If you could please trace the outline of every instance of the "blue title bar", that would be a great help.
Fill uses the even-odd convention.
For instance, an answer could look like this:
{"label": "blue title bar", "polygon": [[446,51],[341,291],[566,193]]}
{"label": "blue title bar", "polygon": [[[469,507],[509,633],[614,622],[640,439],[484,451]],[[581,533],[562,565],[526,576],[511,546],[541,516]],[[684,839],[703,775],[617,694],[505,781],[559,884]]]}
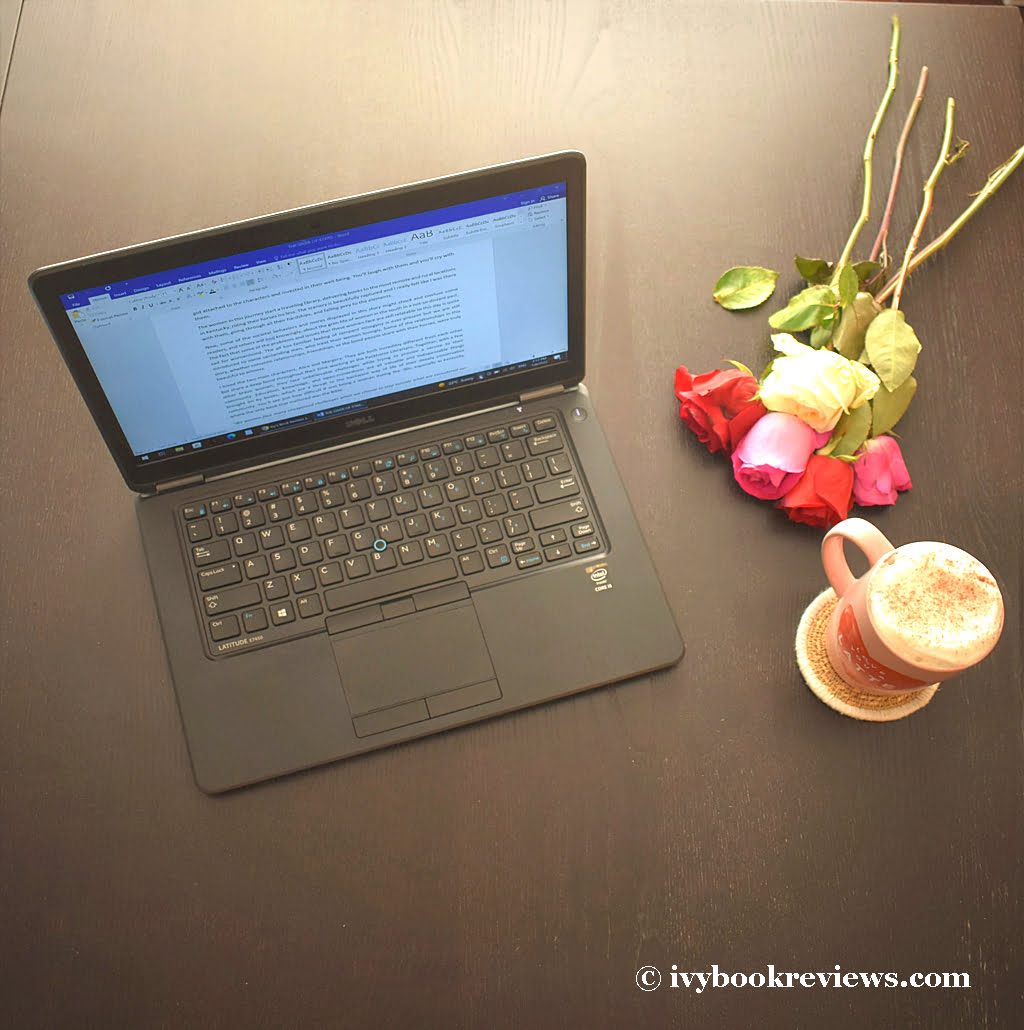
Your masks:
{"label": "blue title bar", "polygon": [[104,296],[117,299],[269,264],[280,261],[413,231],[566,197],[566,183],[554,183],[546,186],[389,220],[355,228],[242,253],[228,257],[181,267],[61,295],[61,300],[66,310],[87,307],[95,297]]}

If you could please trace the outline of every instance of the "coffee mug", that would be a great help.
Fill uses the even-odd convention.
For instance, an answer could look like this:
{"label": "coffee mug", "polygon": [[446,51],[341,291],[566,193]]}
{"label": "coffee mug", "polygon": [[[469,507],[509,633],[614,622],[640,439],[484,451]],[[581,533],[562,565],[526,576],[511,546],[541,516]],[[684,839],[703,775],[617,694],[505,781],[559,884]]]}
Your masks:
{"label": "coffee mug", "polygon": [[[826,653],[836,673],[850,686],[872,694],[897,695],[946,680],[981,661],[995,646],[1002,628],[1004,616],[1002,596],[994,577],[981,562],[958,548],[939,542],[915,542],[896,547],[870,522],[853,517],[838,524],[827,533],[822,542],[822,563],[838,599],[825,630]],[[845,540],[855,544],[873,564],[860,578],[852,575],[844,551]]]}

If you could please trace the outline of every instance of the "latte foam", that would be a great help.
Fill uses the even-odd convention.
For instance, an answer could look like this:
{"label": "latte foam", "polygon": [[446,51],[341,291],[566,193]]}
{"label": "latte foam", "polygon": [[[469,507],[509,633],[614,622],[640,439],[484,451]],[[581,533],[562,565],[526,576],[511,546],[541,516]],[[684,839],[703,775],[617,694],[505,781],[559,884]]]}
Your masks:
{"label": "latte foam", "polygon": [[867,592],[866,603],[871,622],[883,644],[906,661],[923,668],[942,669],[965,668],[983,659],[996,644],[1003,625],[1003,607],[1000,589],[988,569],[974,557],[950,545],[934,542],[921,542],[904,545],[885,557],[876,569]]}

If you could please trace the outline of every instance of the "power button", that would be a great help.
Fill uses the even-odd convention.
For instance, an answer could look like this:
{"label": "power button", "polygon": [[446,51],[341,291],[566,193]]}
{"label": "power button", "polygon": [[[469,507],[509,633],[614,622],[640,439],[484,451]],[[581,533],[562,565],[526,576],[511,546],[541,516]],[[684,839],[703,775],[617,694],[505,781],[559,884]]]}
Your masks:
{"label": "power button", "polygon": [[582,422],[586,420],[588,416],[587,410],[579,406],[578,406],[571,409],[570,416],[571,420],[575,422]]}

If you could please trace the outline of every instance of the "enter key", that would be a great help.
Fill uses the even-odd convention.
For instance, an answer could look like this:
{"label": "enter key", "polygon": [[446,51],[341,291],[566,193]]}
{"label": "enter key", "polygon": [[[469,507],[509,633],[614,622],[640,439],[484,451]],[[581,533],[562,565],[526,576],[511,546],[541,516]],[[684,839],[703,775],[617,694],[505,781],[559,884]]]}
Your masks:
{"label": "enter key", "polygon": [[580,491],[579,483],[574,475],[569,475],[545,481],[535,485],[535,491],[538,502],[544,504],[560,499],[578,495]]}

